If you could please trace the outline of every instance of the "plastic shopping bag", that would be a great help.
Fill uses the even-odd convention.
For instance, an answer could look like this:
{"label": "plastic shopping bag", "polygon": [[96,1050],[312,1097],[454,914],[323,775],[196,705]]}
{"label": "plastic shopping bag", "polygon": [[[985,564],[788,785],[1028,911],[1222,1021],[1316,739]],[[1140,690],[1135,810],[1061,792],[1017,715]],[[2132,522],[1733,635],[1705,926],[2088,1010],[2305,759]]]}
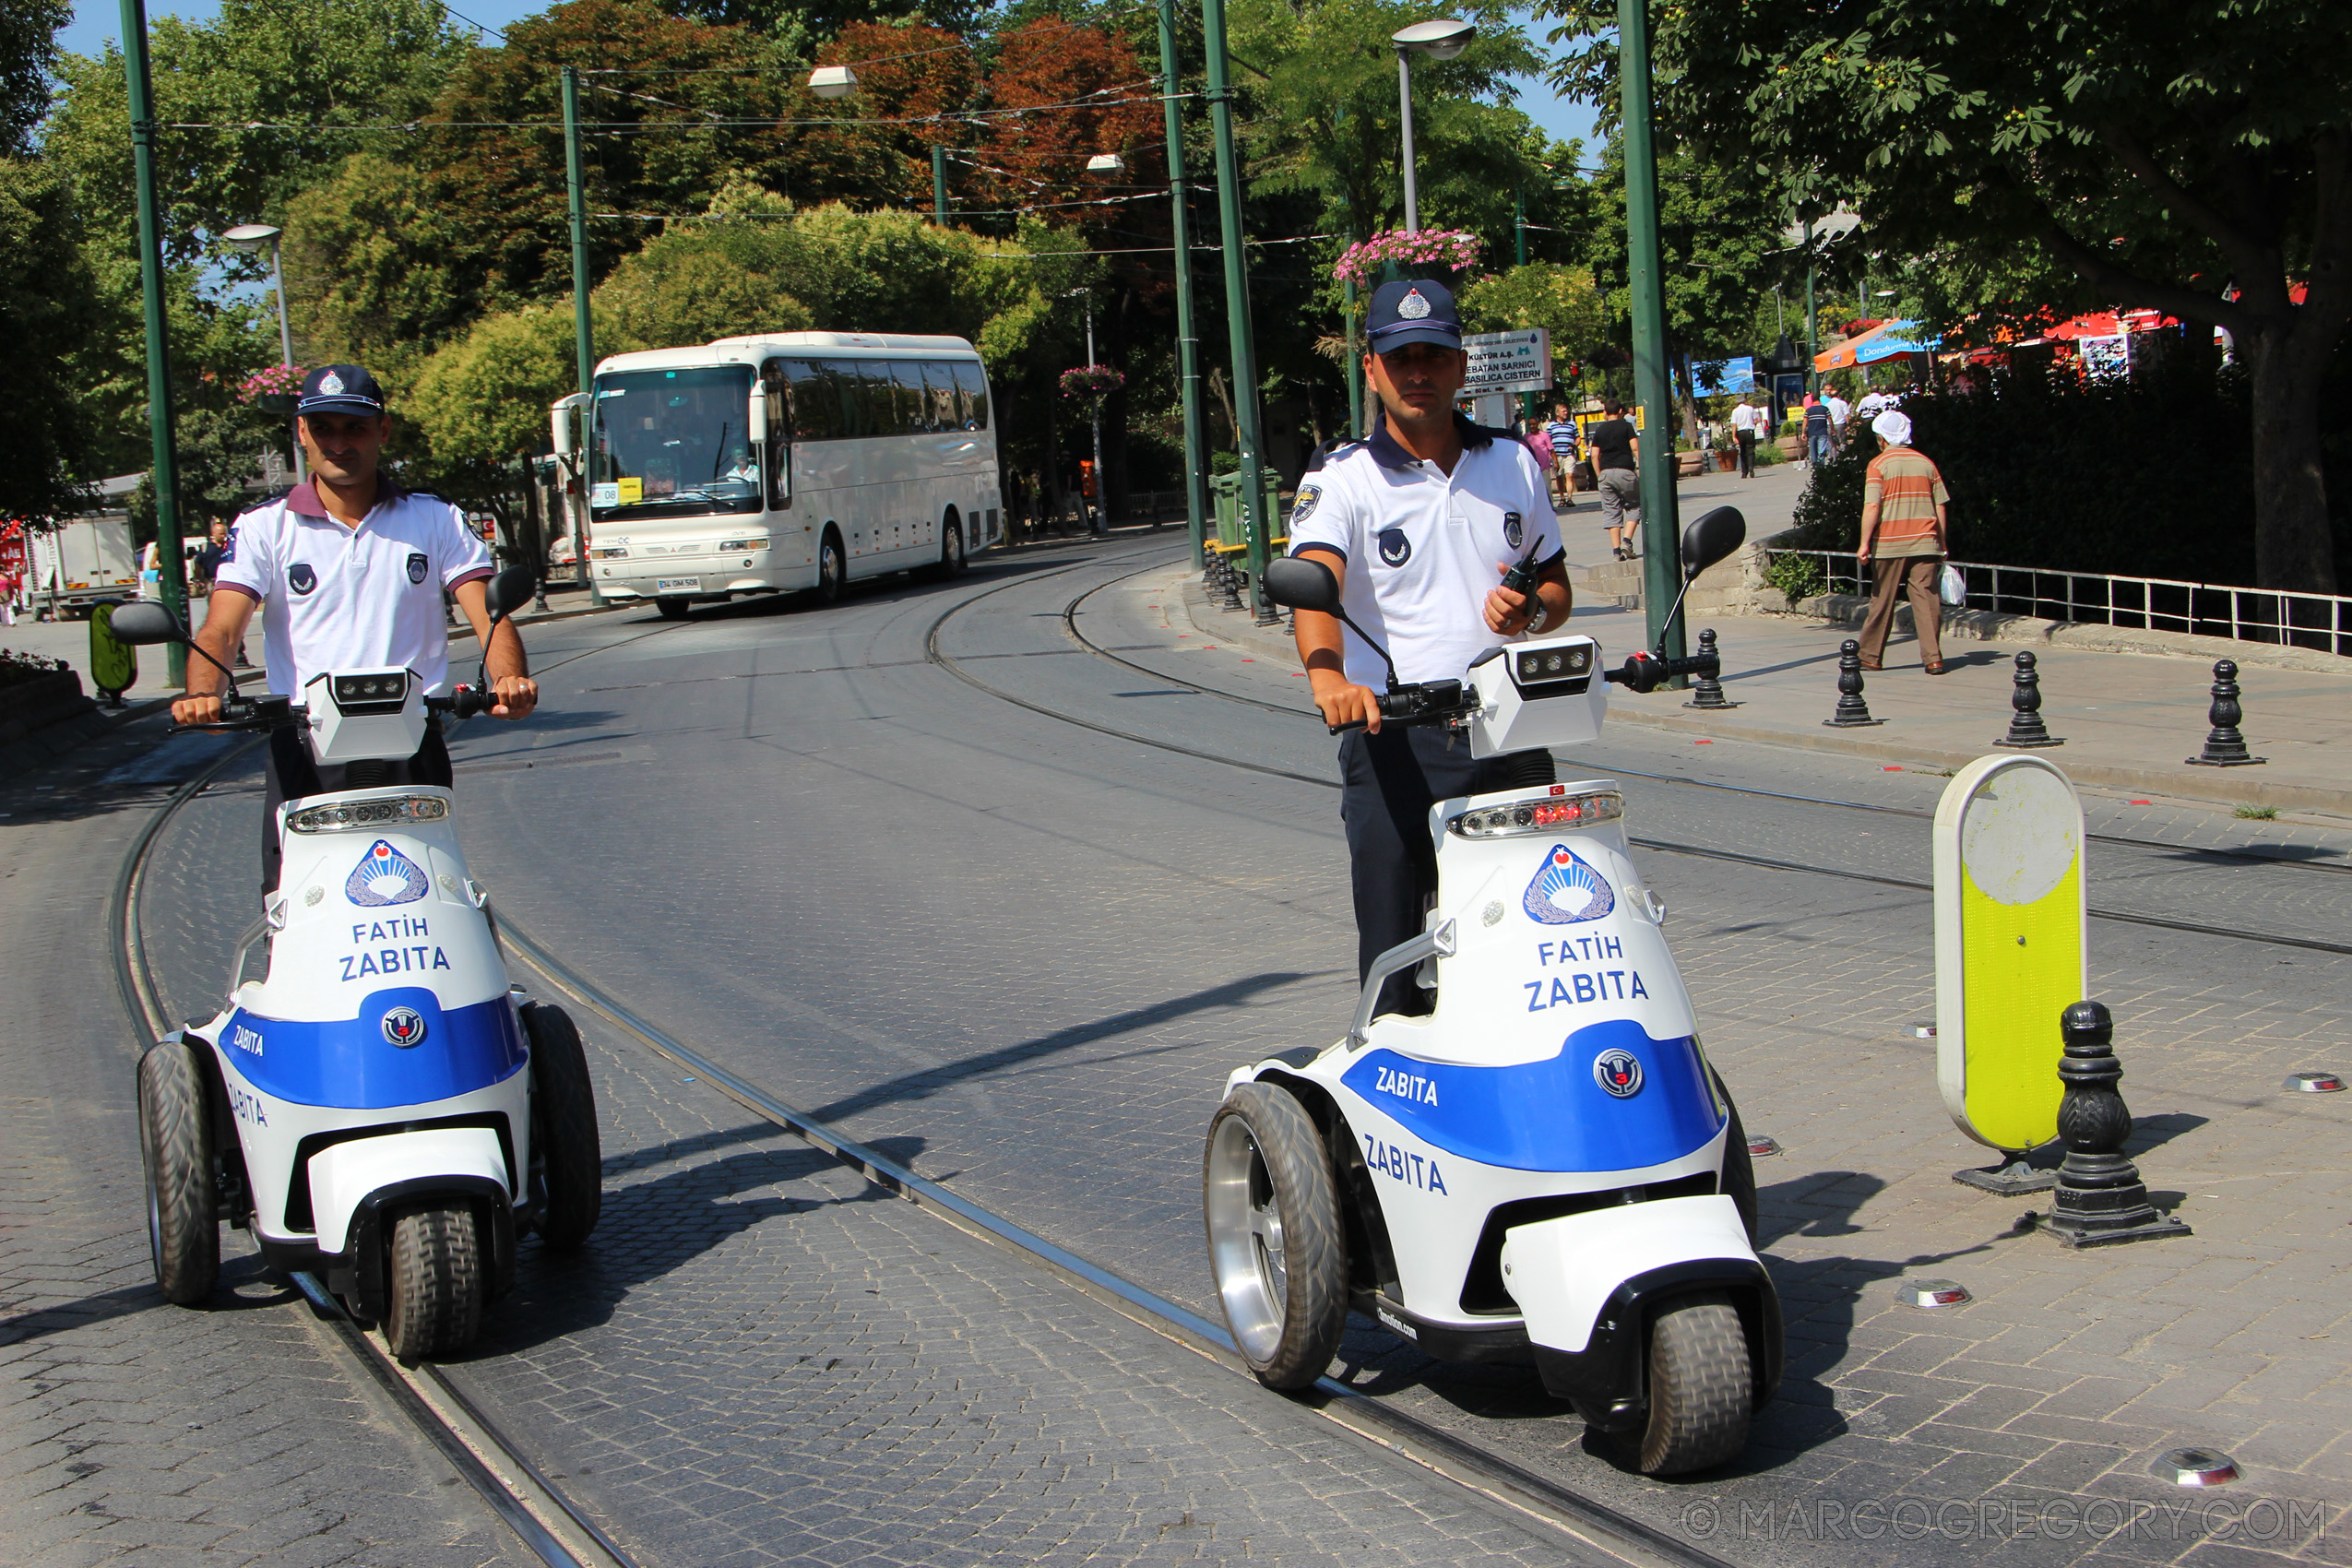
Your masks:
{"label": "plastic shopping bag", "polygon": [[1965,607],[1966,599],[1966,584],[1965,576],[1959,568],[1948,563],[1942,567],[1939,576],[1939,599],[1945,608],[1956,609]]}

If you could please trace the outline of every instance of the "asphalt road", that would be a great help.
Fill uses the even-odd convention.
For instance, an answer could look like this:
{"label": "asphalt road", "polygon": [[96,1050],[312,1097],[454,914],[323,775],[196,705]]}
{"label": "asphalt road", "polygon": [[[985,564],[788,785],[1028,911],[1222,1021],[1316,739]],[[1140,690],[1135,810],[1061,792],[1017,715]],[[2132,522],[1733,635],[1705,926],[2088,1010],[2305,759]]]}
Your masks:
{"label": "asphalt road", "polygon": [[[1145,540],[994,560],[958,583],[873,588],[833,609],[767,600],[703,612],[677,625],[630,613],[566,622],[531,635],[546,705],[525,727],[474,721],[453,742],[469,856],[500,906],[613,995],[766,1089],[1055,1241],[1195,1310],[1215,1313],[1199,1234],[1199,1140],[1231,1066],[1337,1033],[1352,1001],[1352,932],[1336,802],[1330,778],[1334,743],[1312,719],[1195,692],[1193,682],[1291,707],[1304,683],[1281,667],[1206,648],[1140,571],[1175,559],[1170,543]],[[1918,1256],[1814,1258],[1794,1237],[1849,1235],[1879,1182],[1821,1126],[1827,1079],[1873,1111],[1844,1119],[1876,1149],[1899,1135],[1941,1169],[1983,1159],[1918,1104],[1928,1044],[1900,1042],[1905,1025],[1933,1015],[1922,893],[1656,851],[1645,860],[1716,1056],[1758,1132],[1812,1131],[1819,1159],[1763,1168],[1764,1210],[1791,1315],[1791,1375],[1740,1473],[1709,1483],[1725,1498],[1783,1499],[1828,1483],[1896,1490],[1932,1471],[1942,1454],[1894,1455],[1831,1383],[1870,1315],[1860,1297]],[[1628,829],[1645,837],[1898,878],[1928,879],[1926,823],[1630,776],[1661,775],[1927,810],[1944,781],[1829,755],[1689,743],[1627,725],[1573,760],[1573,773],[1627,770]],[[2093,830],[2161,834],[2182,849],[2095,850],[2093,902],[2257,932],[2352,931],[2352,878],[2295,866],[2251,866],[2204,851],[2263,837],[2263,826],[2092,802]],[[1675,1528],[1692,1493],[1624,1473],[1520,1372],[1443,1368],[1360,1325],[1343,1358],[1358,1385],[1579,1489]],[[2188,933],[2097,927],[2097,981],[2131,1033],[2137,1015],[2194,1013],[2204,986],[2252,998],[2243,1010],[2297,1018],[2338,1005],[2346,960]],[[214,883],[248,856],[255,799],[229,780],[165,840],[157,882]],[[186,909],[155,917],[158,963],[188,1012],[215,986],[224,933]],[[1746,1562],[1873,1561],[1884,1548],[1761,1541],[1732,1553]],[[702,1413],[670,1411],[680,1443],[743,1417],[717,1396]],[[647,1308],[672,1357],[707,1329],[695,1313]],[[659,1303],[674,1270],[641,1267],[615,1299]],[[1087,638],[1143,670],[1089,653],[1064,631],[1063,609],[1093,588],[1077,619]],[[790,1299],[805,1264],[785,1259],[757,1289]],[[1034,709],[988,695],[932,659],[934,652]],[[1109,729],[1252,764],[1253,769],[1120,738]],[[2079,1541],[2024,1555],[2069,1562],[2094,1548]],[[1914,1556],[1958,1561],[1971,1551],[1930,1539]],[[634,1092],[625,1113],[658,1126],[664,1116]],[[1261,1396],[1234,1382],[1223,1402],[1246,1413]],[[1621,644],[1624,620],[1590,619]]]}

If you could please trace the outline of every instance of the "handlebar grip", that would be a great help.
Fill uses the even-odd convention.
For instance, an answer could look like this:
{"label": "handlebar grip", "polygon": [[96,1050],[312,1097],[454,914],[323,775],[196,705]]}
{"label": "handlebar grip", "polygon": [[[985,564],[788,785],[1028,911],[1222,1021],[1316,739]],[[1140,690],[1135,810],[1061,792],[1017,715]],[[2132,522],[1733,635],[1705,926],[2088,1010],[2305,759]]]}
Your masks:
{"label": "handlebar grip", "polygon": [[1683,675],[1716,676],[1720,674],[1720,656],[1692,655],[1664,661],[1669,678]]}
{"label": "handlebar grip", "polygon": [[1334,726],[1327,726],[1328,732],[1335,735],[1348,731],[1367,729],[1367,720],[1356,719]]}

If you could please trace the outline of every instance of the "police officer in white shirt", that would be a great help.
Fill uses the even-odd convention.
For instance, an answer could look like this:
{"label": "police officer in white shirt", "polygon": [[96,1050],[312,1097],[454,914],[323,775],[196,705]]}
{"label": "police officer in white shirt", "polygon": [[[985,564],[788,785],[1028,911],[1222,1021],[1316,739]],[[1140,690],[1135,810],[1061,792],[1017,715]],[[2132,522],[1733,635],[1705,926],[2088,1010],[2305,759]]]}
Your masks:
{"label": "police officer in white shirt", "polygon": [[[1339,447],[1302,481],[1289,523],[1290,554],[1314,556],[1336,574],[1348,616],[1385,646],[1404,683],[1464,678],[1471,660],[1490,647],[1567,622],[1571,594],[1545,478],[1526,447],[1506,433],[1474,426],[1454,408],[1467,370],[1454,299],[1445,286],[1424,279],[1383,283],[1371,301],[1365,376],[1379,397],[1379,416],[1369,438]],[[1329,725],[1363,724],[1341,740],[1342,813],[1349,847],[1361,977],[1380,952],[1419,934],[1438,875],[1426,814],[1437,800],[1550,780],[1549,753],[1472,761],[1466,742],[1437,727],[1383,727],[1375,693],[1388,681],[1381,657],[1333,615],[1296,611],[1296,640],[1317,705]],[[1427,998],[1403,973],[1387,982],[1379,1011],[1426,1013]],[[1537,573],[1531,591],[1503,587],[1503,576],[1523,563]]]}
{"label": "police officer in white shirt", "polygon": [[[310,679],[331,668],[402,666],[416,671],[431,694],[445,695],[450,686],[443,594],[447,589],[481,636],[489,636],[485,582],[493,574],[488,552],[457,507],[429,494],[403,491],[379,466],[391,426],[380,385],[362,367],[339,364],[310,372],[297,405],[296,431],[309,461],[311,480],[241,515],[225,542],[198,647],[226,665],[242,648],[252,613],[262,609],[269,690],[299,699]],[[279,729],[270,734],[264,819],[264,891],[275,890],[279,872],[275,812],[281,802],[344,787],[343,767],[317,766],[293,729]],[[529,714],[538,700],[518,633],[504,620],[487,646],[487,672],[497,700],[490,714],[513,720]],[[220,720],[222,676],[210,661],[190,660],[187,694],[173,704],[174,721],[191,725]],[[388,782],[451,786],[453,775],[439,720],[434,719],[417,754],[393,766]]]}

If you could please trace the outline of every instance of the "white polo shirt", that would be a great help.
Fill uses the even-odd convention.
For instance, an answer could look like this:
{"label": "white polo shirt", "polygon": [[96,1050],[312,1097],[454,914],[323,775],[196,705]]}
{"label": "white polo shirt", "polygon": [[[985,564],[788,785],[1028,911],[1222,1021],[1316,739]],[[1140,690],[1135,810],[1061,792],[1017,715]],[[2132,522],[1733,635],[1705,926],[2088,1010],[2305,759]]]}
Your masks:
{"label": "white polo shirt", "polygon": [[445,694],[449,684],[443,590],[492,576],[492,563],[482,541],[468,529],[459,508],[435,496],[404,491],[380,476],[377,502],[355,529],[330,517],[309,481],[240,516],[232,529],[213,586],[252,597],[263,606],[267,674],[272,693],[298,697],[311,678],[333,669],[403,666],[418,672],[431,693]]}
{"label": "white polo shirt", "polygon": [[[1541,470],[1527,447],[1505,433],[1489,431],[1456,417],[1466,447],[1451,476],[1409,454],[1389,433],[1384,415],[1372,437],[1337,449],[1302,480],[1289,523],[1289,554],[1320,548],[1339,553],[1347,566],[1342,602],[1351,619],[1387,647],[1402,682],[1463,678],[1471,659],[1503,640],[1485,625],[1483,601],[1502,579],[1498,564],[1550,564],[1562,554],[1558,528]],[[1347,679],[1378,692],[1385,689],[1388,670],[1373,650],[1350,630],[1343,632]]]}

